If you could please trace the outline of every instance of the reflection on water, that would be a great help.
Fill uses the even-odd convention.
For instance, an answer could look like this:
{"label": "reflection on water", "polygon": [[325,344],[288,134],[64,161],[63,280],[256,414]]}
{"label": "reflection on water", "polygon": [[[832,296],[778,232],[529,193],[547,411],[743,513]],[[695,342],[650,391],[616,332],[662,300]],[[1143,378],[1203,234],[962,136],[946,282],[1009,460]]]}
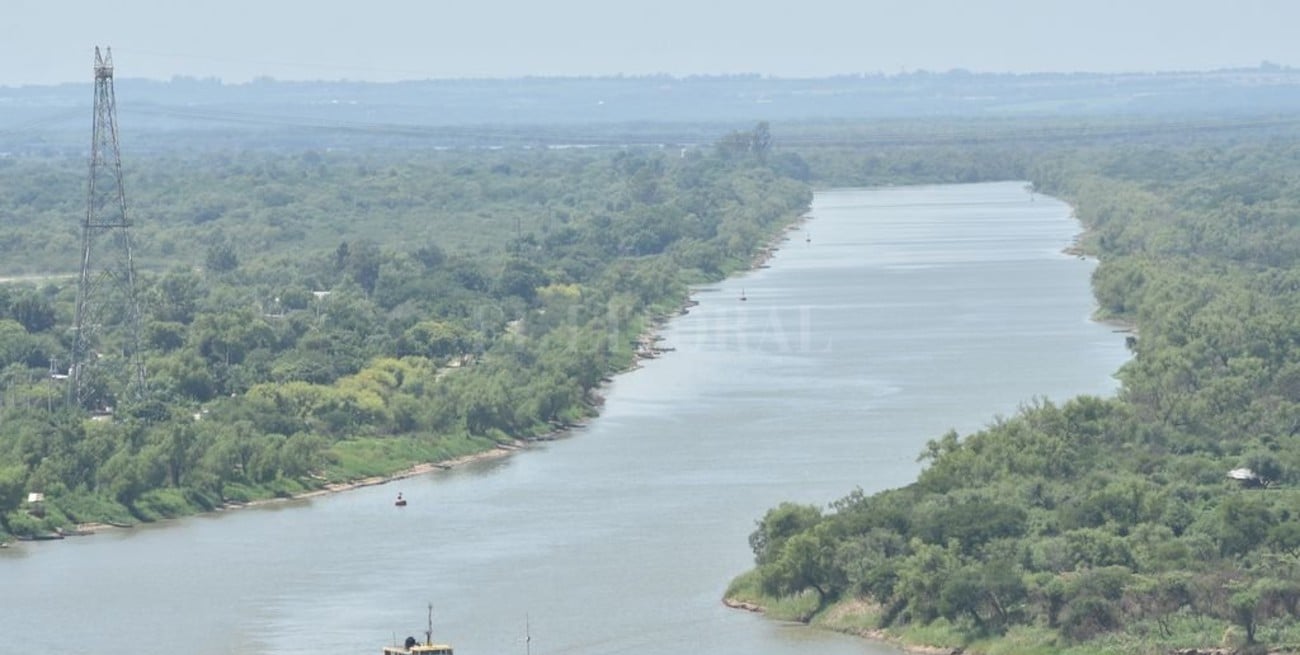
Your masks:
{"label": "reflection on water", "polygon": [[[677,349],[612,383],[602,416],[570,438],[542,444],[510,458],[327,497],[0,551],[0,586],[6,598],[0,633],[11,652],[39,652],[93,640],[96,655],[183,651],[192,655],[364,653],[423,630],[426,601],[435,604],[435,638],[451,642],[461,655],[523,653],[525,621],[531,626],[531,653],[662,655],[667,652],[829,655],[895,652],[887,647],[774,622],[719,605],[727,581],[752,563],[746,537],[764,511],[785,499],[822,505],[859,487],[870,493],[914,480],[921,445],[952,427],[966,433],[1038,396],[1062,400],[1079,393],[1110,393],[1113,373],[1126,357],[1122,336],[1089,321],[1091,263],[1059,254],[1078,229],[1065,205],[1040,196],[1035,203],[1017,182],[979,185],[819,192],[807,230],[816,237],[790,239],[766,268],[698,293],[699,305],[664,330],[665,346]],[[411,502],[399,511],[391,502],[398,490]]]}

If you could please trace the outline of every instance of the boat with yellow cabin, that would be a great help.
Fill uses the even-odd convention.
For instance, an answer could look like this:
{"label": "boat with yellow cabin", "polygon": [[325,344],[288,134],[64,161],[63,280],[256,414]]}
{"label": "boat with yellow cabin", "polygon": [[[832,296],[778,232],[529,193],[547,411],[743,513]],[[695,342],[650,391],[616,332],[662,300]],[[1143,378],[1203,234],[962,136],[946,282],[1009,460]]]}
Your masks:
{"label": "boat with yellow cabin", "polygon": [[453,655],[453,649],[451,645],[434,643],[432,639],[432,604],[428,605],[428,625],[425,633],[426,639],[422,644],[412,636],[408,636],[402,645],[387,646],[383,648],[382,655]]}

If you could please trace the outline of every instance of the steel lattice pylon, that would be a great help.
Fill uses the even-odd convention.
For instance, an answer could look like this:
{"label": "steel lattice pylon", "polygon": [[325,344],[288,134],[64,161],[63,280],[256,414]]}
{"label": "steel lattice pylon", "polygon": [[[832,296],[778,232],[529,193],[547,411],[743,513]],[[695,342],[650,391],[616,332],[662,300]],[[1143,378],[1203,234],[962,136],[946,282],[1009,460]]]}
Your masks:
{"label": "steel lattice pylon", "polygon": [[106,48],[104,55],[95,47],[94,117],[88,182],[87,209],[82,226],[81,266],[76,298],[69,377],[71,402],[89,409],[104,409],[115,401],[115,391],[138,398],[144,395],[145,382],[139,335],[140,313],[136,295],[130,224],[127,217],[118,136],[111,50]]}

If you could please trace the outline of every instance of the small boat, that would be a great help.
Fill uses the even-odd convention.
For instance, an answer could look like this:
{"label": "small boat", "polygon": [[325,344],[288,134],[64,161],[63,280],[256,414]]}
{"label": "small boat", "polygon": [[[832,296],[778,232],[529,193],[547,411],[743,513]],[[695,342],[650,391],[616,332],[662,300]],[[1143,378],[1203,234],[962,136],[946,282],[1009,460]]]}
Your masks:
{"label": "small boat", "polygon": [[739,299],[741,301],[746,301],[747,299],[746,295],[743,289],[742,290]]}
{"label": "small boat", "polygon": [[437,644],[432,641],[432,604],[428,605],[428,625],[426,631],[426,639],[424,643],[420,643],[412,636],[408,636],[402,645],[387,646],[382,649],[382,655],[453,655],[453,648],[446,644]]}
{"label": "small boat", "polygon": [[395,506],[400,507],[404,507],[407,505],[407,501],[403,497],[400,491],[395,502]]}

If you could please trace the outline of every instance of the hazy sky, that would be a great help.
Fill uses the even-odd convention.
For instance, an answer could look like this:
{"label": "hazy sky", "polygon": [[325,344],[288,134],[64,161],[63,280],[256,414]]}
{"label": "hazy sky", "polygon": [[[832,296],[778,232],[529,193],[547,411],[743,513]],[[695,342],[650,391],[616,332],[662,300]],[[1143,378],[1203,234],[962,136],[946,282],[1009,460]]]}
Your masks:
{"label": "hazy sky", "polygon": [[261,75],[282,79],[377,80],[539,75],[688,74],[754,73],[790,77],[963,68],[979,72],[1197,70],[1258,65],[1261,61],[1300,66],[1300,0],[637,0],[224,0],[217,2],[174,0],[4,0],[0,5],[0,86],[90,81],[94,45],[112,45],[118,78],[218,77],[227,82],[242,82]]}

